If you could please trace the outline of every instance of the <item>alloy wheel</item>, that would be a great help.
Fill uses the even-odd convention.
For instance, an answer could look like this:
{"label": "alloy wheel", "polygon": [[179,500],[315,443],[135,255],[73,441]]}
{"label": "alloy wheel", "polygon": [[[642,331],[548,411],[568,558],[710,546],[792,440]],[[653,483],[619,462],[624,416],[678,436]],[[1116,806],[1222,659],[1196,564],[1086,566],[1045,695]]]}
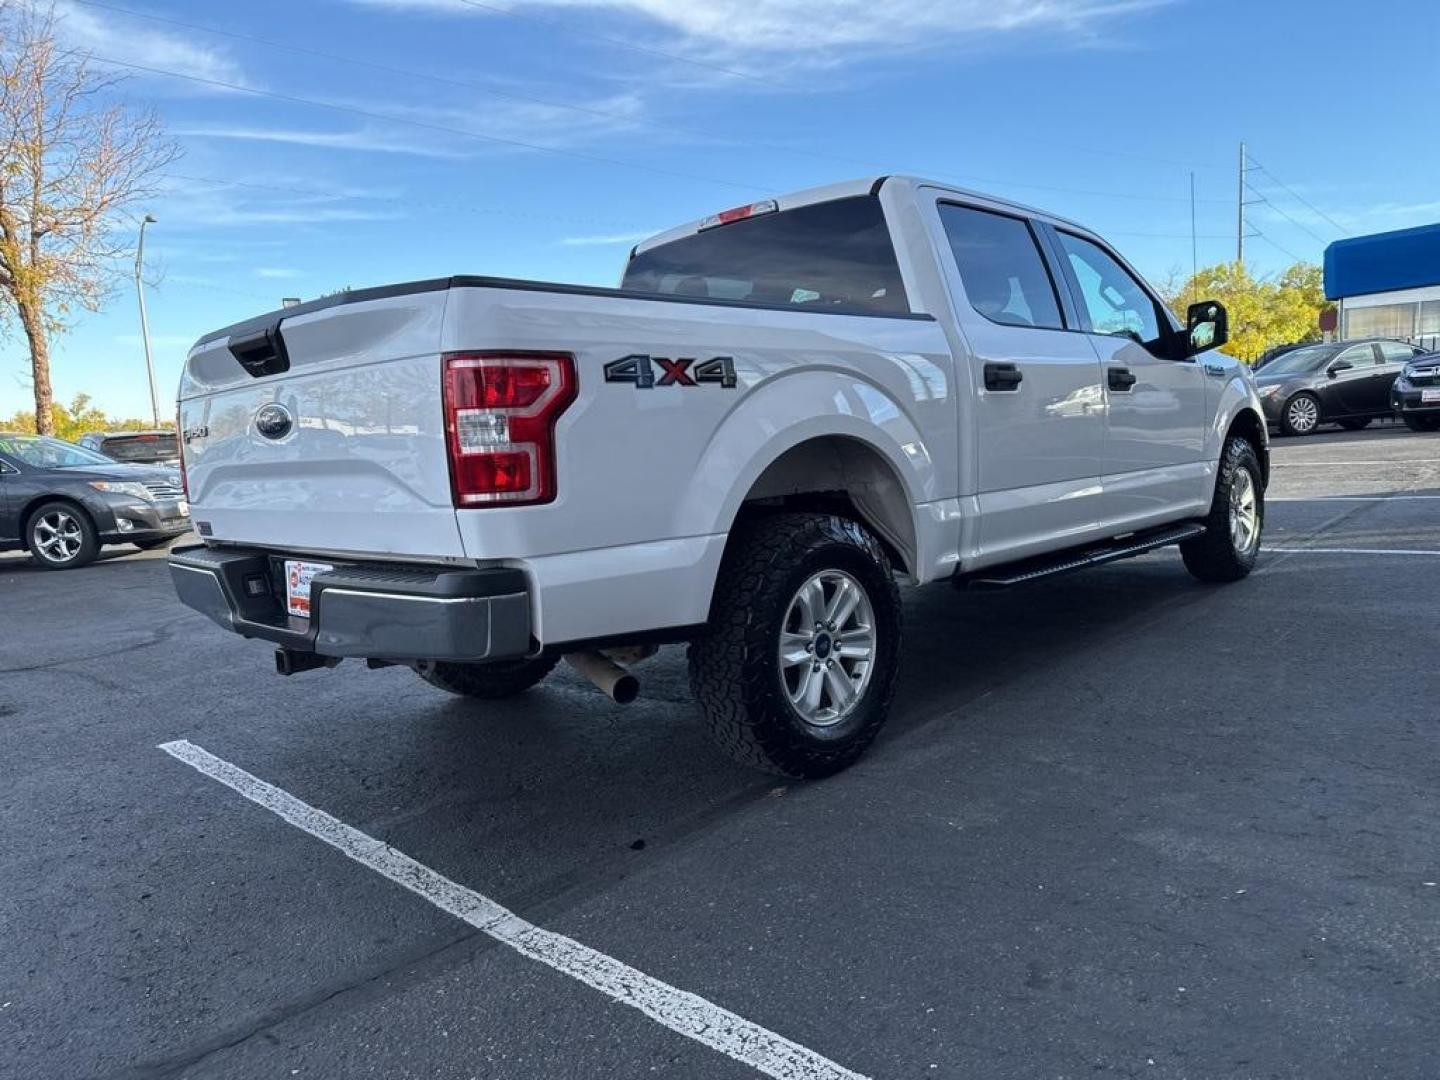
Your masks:
{"label": "alloy wheel", "polygon": [[787,608],[778,644],[778,662],[782,683],[790,704],[807,723],[819,727],[831,727],[846,718],[863,698],[871,677],[876,649],[876,632],[873,608],[864,587],[845,571],[830,569],[813,574],[797,591]]}
{"label": "alloy wheel", "polygon": [[1237,468],[1231,484],[1229,506],[1229,524],[1231,543],[1237,555],[1247,556],[1259,541],[1260,520],[1256,487],[1249,469]]}
{"label": "alloy wheel", "polygon": [[72,514],[64,510],[54,509],[37,518],[32,527],[36,547],[43,557],[54,563],[70,562],[79,554],[84,541],[84,536],[79,520]]}
{"label": "alloy wheel", "polygon": [[1298,433],[1307,434],[1315,429],[1319,422],[1319,409],[1313,398],[1302,395],[1292,400],[1287,407],[1287,416],[1291,428]]}

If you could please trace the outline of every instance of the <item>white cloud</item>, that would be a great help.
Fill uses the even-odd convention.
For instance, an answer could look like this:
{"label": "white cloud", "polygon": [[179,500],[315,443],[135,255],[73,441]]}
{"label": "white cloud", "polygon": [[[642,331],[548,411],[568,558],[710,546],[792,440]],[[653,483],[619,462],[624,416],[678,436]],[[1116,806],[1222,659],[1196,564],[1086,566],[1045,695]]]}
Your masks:
{"label": "white cloud", "polygon": [[[167,233],[155,240],[157,257],[172,254],[178,263],[232,261],[213,249],[199,248],[194,236],[215,227],[281,224],[314,225],[333,223],[392,220],[403,217],[402,207],[393,204],[381,207],[358,203],[344,190],[305,192],[254,190],[242,187],[177,182],[166,190],[160,215]],[[233,242],[248,248],[275,247],[251,236]],[[279,260],[286,256],[273,252],[253,255],[244,261]],[[171,227],[180,235],[177,241],[168,240]]]}
{"label": "white cloud", "polygon": [[393,129],[384,130],[369,126],[348,130],[321,130],[220,124],[202,125],[177,128],[174,133],[180,136],[228,140],[261,141],[314,147],[329,150],[344,150],[404,155],[432,158],[460,158],[468,155],[457,149],[430,138],[416,138],[414,133]]}
{"label": "white cloud", "polygon": [[238,64],[222,51],[200,45],[188,37],[155,29],[151,23],[80,6],[66,0],[57,0],[54,9],[57,19],[57,32],[67,45],[96,56],[196,77],[244,85],[245,79]]}
{"label": "white cloud", "polygon": [[589,9],[640,17],[660,25],[695,45],[737,51],[776,51],[812,53],[833,50],[875,53],[979,36],[1027,31],[1057,31],[1088,38],[1096,36],[1099,22],[1161,6],[1170,0],[871,0],[497,0],[483,8],[453,0],[351,0],[368,5],[484,16],[497,7],[520,15],[539,9]]}
{"label": "white cloud", "polygon": [[[618,131],[630,130],[645,121],[645,106],[639,94],[628,92],[593,98],[578,106],[509,99],[483,94],[451,104],[435,101],[418,104],[337,97],[325,97],[326,103],[340,109],[352,109],[395,118],[402,133],[406,124],[431,125],[414,129],[411,140],[425,140],[417,145],[452,148],[456,156],[468,156],[483,149],[488,138],[493,148],[501,148],[506,140],[562,147],[599,139]],[[379,140],[381,131],[390,135],[398,130],[377,119],[375,132],[366,136]],[[497,95],[508,91],[497,86]]]}
{"label": "white cloud", "polygon": [[659,230],[654,230],[647,232],[637,232],[602,235],[589,235],[573,236],[562,238],[559,243],[566,246],[605,246],[634,244],[649,237]]}
{"label": "white cloud", "polygon": [[1339,212],[1333,215],[1341,221],[1353,226],[1356,232],[1397,229],[1432,224],[1440,218],[1440,201],[1432,200],[1409,203],[1385,202],[1351,212]]}
{"label": "white cloud", "polygon": [[268,279],[290,279],[303,277],[304,273],[298,269],[287,267],[256,267],[253,272],[255,276]]}

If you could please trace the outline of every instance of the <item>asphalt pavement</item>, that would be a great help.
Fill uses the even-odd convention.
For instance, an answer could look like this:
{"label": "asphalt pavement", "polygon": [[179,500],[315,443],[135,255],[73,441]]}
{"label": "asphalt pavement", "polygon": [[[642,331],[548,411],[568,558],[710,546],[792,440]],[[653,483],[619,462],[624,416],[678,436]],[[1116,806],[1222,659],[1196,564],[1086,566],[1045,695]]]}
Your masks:
{"label": "asphalt pavement", "polygon": [[[1217,589],[1193,582],[1172,550],[1002,593],[907,590],[903,671],[891,722],[860,765],[824,783],[785,783],[732,766],[709,747],[688,694],[680,648],[640,665],[641,700],[617,707],[563,668],[537,690],[497,705],[451,698],[402,669],[340,668],[278,678],[267,645],[231,636],[175,602],[162,556],[122,548],[81,572],[47,573],[17,554],[0,559],[0,1078],[718,1078],[762,1075],[729,1051],[752,1027],[811,1053],[792,1077],[1434,1078],[1440,1058],[1440,480],[1440,438],[1388,426],[1276,442],[1263,561],[1249,580]],[[179,739],[274,787],[257,802],[158,748]],[[384,876],[398,852],[454,885],[450,908]],[[348,859],[322,820],[277,812],[283,795],[384,843]],[[552,963],[517,926],[552,931],[587,951]],[[468,922],[452,913],[477,894],[515,913],[515,923]],[[611,962],[639,979],[612,981],[580,955]],[[664,1020],[669,1006],[692,1008],[693,1032]]]}

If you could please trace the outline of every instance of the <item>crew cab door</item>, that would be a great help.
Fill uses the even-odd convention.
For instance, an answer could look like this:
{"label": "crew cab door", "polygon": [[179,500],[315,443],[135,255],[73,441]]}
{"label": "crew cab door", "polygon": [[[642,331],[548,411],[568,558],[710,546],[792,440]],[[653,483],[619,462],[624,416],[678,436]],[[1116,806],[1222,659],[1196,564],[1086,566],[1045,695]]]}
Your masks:
{"label": "crew cab door", "polygon": [[1057,227],[1048,231],[1088,340],[1100,361],[1107,420],[1103,458],[1103,516],[1111,527],[1135,528],[1171,519],[1208,504],[1214,480],[1205,457],[1208,411],[1205,367],[1194,358],[1176,359],[1170,354],[1174,326],[1161,302],[1113,252],[1093,239]]}
{"label": "crew cab door", "polygon": [[1398,341],[1383,341],[1375,344],[1380,356],[1380,364],[1371,378],[1366,397],[1367,412],[1377,415],[1387,415],[1391,412],[1390,397],[1394,382],[1401,374],[1406,364],[1417,356],[1424,354],[1424,350]]}
{"label": "crew cab door", "polygon": [[[1379,358],[1375,343],[1363,343],[1344,350],[1327,365],[1325,382],[1320,386],[1323,415],[1326,419],[1378,411],[1387,406],[1389,385],[1385,383],[1386,406],[1371,407],[1372,398],[1378,398],[1377,388],[1383,380],[1380,373]],[[1349,365],[1342,368],[1336,366],[1342,363]]]}
{"label": "crew cab door", "polygon": [[1098,528],[1101,459],[1104,437],[1104,400],[1097,357],[1084,335],[1076,332],[1075,316],[1044,256],[1036,223],[1011,211],[941,200],[937,212],[953,258],[950,291],[966,346],[975,396],[971,441],[978,467],[976,488],[980,521],[975,553],[978,566],[1081,543]]}

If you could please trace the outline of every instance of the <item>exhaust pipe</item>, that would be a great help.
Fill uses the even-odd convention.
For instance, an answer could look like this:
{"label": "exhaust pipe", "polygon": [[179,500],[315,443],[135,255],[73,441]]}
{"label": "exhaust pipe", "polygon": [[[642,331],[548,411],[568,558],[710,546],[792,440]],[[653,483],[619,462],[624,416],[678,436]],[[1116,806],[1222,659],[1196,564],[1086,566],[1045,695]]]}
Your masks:
{"label": "exhaust pipe", "polygon": [[564,658],[569,665],[590,681],[616,703],[627,704],[635,700],[639,692],[639,682],[637,678],[606,656],[596,651],[584,651],[564,654]]}
{"label": "exhaust pipe", "polygon": [[277,674],[284,676],[289,676],[305,671],[320,668],[332,668],[338,665],[341,658],[324,656],[311,652],[294,650],[280,646],[275,652],[275,662]]}

